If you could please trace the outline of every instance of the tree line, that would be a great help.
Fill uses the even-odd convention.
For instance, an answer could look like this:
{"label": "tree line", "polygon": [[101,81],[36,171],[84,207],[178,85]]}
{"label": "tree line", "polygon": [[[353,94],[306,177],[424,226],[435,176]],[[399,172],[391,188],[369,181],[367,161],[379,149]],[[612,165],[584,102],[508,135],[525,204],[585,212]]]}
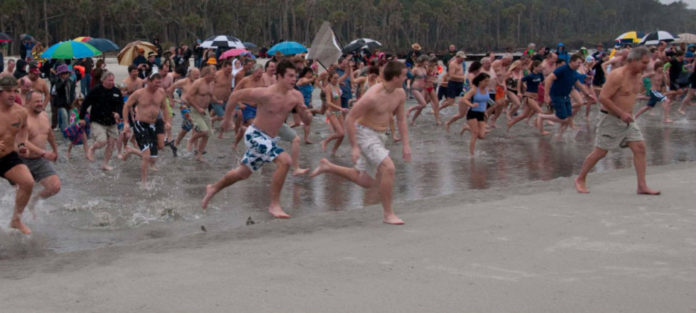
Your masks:
{"label": "tree line", "polygon": [[[0,5],[0,30],[16,37],[23,33],[29,33],[42,42],[50,44],[82,35],[108,38],[120,45],[138,39],[143,40],[160,39],[165,49],[174,44],[192,44],[195,40],[221,34],[233,35],[244,41],[255,42],[260,48],[281,40],[293,40],[309,45],[323,20],[330,21],[340,43],[344,45],[355,38],[366,37],[382,41],[386,50],[404,53],[412,43],[417,42],[428,51],[444,51],[450,43],[471,52],[523,48],[529,41],[540,45],[554,45],[561,41],[572,48],[601,42],[609,43],[620,33],[631,30],[653,31],[659,29],[675,33],[696,32],[696,10],[688,10],[685,3],[680,2],[664,5],[656,0],[572,1],[550,0],[259,0],[76,0],[69,1],[51,0],[1,0]],[[17,53],[18,47],[17,40],[9,45],[10,52]]]}

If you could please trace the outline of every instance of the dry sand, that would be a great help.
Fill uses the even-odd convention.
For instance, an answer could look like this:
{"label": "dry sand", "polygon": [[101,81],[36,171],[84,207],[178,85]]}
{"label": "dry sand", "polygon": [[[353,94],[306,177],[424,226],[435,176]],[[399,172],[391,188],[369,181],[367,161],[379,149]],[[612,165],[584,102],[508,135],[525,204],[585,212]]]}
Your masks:
{"label": "dry sand", "polygon": [[381,225],[379,206],[260,224],[229,230],[210,229],[192,237],[156,239],[134,245],[0,262],[0,301],[3,312],[421,312],[696,312],[696,163],[649,168],[649,185],[664,190],[661,197],[635,195],[635,175],[632,169],[590,175],[591,195],[576,194],[569,177],[502,190],[464,191],[460,194],[395,204],[398,213],[407,221],[403,227]]}

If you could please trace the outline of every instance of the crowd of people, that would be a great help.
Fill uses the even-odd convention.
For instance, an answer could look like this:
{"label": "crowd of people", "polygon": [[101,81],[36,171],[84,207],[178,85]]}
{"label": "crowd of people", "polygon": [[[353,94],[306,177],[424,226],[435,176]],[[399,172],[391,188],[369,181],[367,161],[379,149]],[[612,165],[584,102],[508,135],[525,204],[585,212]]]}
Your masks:
{"label": "crowd of people", "polygon": [[[417,120],[430,105],[434,123],[447,132],[460,119],[466,120],[458,133],[469,133],[469,152],[475,156],[476,144],[497,127],[497,119],[504,117],[507,131],[514,127],[532,127],[542,136],[550,134],[547,129],[556,126],[557,137],[573,126],[578,115],[588,120],[594,106],[600,111],[595,148],[587,157],[575,182],[577,192],[587,193],[586,175],[611,148],[628,147],[633,151],[639,194],[660,194],[645,183],[645,144],[634,119],[661,102],[664,108],[664,123],[670,123],[671,106],[681,101],[679,112],[684,113],[696,90],[693,47],[670,47],[665,41],[653,48],[624,46],[606,52],[600,44],[592,55],[584,48],[571,55],[561,43],[553,50],[530,45],[517,59],[510,53],[499,55],[492,53],[467,64],[467,55],[452,44],[443,56],[423,52],[419,44],[414,44],[405,61],[379,51],[360,51],[340,57],[337,62],[320,71],[319,64],[300,55],[288,56],[276,55],[261,63],[249,54],[221,60],[219,51],[204,51],[190,67],[188,47],[173,48],[165,54],[159,49],[147,55],[140,53],[128,68],[128,76],[119,83],[103,60],[79,59],[70,66],[59,61],[15,63],[11,59],[0,77],[0,174],[18,188],[11,226],[27,234],[32,231],[20,220],[24,210],[60,191],[61,183],[52,164],[58,157],[56,134],[66,136],[69,158],[73,146],[82,145],[86,160],[95,161],[101,148],[100,169],[111,172],[114,154],[124,162],[134,155],[140,159],[141,180],[144,184],[166,147],[177,158],[181,144],[199,161],[204,163],[208,141],[223,139],[226,132],[234,132],[233,149],[243,140],[247,149],[238,166],[207,187],[201,205],[204,210],[220,190],[248,178],[266,163],[276,163],[270,190],[269,214],[277,218],[289,217],[280,204],[280,194],[288,171],[296,176],[332,173],[366,188],[379,186],[385,224],[404,224],[391,207],[395,167],[386,146],[389,133],[393,142],[401,145],[403,160],[411,160],[409,127],[418,127]],[[312,145],[311,130],[315,115],[323,115],[331,130],[320,142],[321,151],[335,155],[347,136],[354,168],[343,167],[324,158],[313,171],[298,166],[301,144]],[[445,120],[443,108],[456,107],[456,113]],[[637,98],[646,100],[646,106],[633,113]],[[278,139],[290,143],[289,153],[278,145]],[[32,196],[35,183],[42,185],[44,189]],[[173,119],[180,119],[180,129],[172,129]],[[319,90],[320,103],[314,103],[315,88]],[[406,109],[408,98],[415,99],[415,104]],[[294,129],[303,129],[303,139]],[[50,105],[51,115],[44,111]]]}

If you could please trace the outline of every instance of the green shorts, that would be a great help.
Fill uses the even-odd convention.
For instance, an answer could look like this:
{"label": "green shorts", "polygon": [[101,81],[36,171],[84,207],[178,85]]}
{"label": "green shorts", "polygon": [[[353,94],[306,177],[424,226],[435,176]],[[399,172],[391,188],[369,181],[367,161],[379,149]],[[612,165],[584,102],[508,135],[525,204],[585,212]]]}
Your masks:
{"label": "green shorts", "polygon": [[604,150],[610,150],[619,147],[624,148],[628,147],[627,143],[630,142],[644,141],[642,134],[635,122],[627,123],[615,116],[602,112],[597,127],[596,133],[595,146]]}
{"label": "green shorts", "polygon": [[198,132],[206,133],[210,135],[212,127],[210,123],[210,119],[208,117],[206,113],[200,114],[196,109],[192,109],[189,113],[191,120],[193,124],[193,129]]}

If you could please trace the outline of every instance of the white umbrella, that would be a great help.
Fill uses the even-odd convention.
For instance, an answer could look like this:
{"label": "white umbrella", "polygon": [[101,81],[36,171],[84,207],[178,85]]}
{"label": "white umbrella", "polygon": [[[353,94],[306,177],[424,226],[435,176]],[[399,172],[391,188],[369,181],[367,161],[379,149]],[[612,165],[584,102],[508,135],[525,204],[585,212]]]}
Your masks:
{"label": "white umbrella", "polygon": [[669,42],[673,41],[677,38],[676,37],[670,33],[666,31],[656,31],[658,32],[653,32],[646,35],[640,42],[640,44],[645,45],[657,45],[661,41]]}
{"label": "white umbrella", "polygon": [[237,38],[232,36],[222,35],[213,36],[206,39],[200,46],[203,48],[221,48],[240,49],[244,49],[246,48],[242,42],[242,41]]}
{"label": "white umbrella", "polygon": [[678,38],[673,42],[677,43],[681,43],[694,44],[696,43],[696,34],[686,33],[680,33],[682,34],[678,34]]}

